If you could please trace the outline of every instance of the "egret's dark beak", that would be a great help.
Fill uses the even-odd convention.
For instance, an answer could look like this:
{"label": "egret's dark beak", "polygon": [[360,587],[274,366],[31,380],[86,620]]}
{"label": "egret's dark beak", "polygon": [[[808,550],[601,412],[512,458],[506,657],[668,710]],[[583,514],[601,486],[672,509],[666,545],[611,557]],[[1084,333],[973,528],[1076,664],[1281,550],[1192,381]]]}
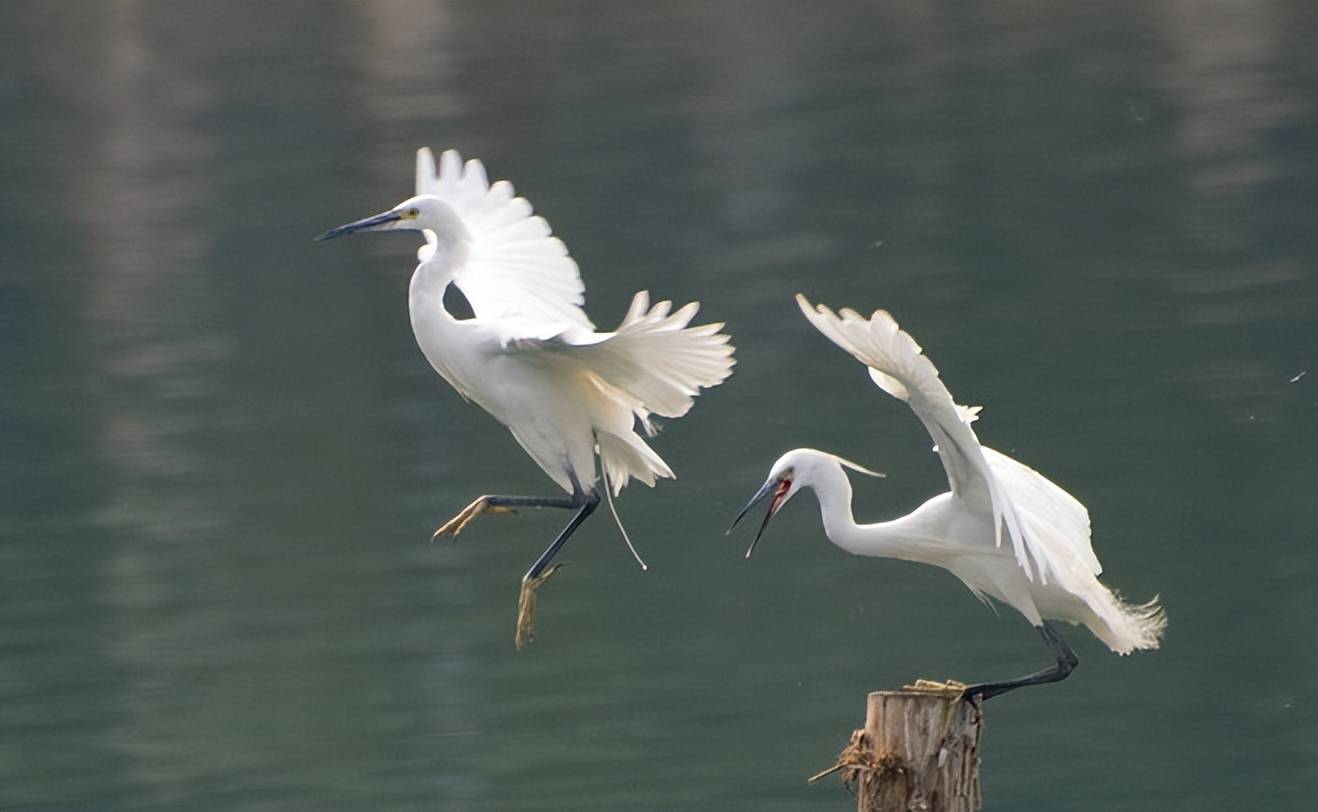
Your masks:
{"label": "egret's dark beak", "polygon": [[391,210],[386,212],[334,228],[316,237],[314,241],[323,241],[364,230],[375,230],[388,224],[402,219],[401,211]]}
{"label": "egret's dark beak", "polygon": [[769,478],[739,513],[727,532],[729,533],[753,507],[771,495],[773,497],[763,521],[746,553],[745,557],[749,559],[770,521],[782,503],[783,498],[791,486],[791,481],[787,479],[779,479]]}

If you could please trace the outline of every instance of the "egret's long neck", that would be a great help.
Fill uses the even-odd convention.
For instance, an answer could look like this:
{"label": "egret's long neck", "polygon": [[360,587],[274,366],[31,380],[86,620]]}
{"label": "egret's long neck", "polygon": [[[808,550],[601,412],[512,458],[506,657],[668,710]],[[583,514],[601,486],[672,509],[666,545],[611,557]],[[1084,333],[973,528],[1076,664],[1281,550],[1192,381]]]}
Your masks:
{"label": "egret's long neck", "polygon": [[849,546],[854,541],[856,526],[851,507],[853,491],[849,480],[838,464],[830,463],[817,469],[810,485],[814,491],[820,506],[821,516],[826,534],[835,543],[851,552],[857,552]]}
{"label": "egret's long neck", "polygon": [[895,558],[922,561],[919,546],[906,527],[906,517],[892,521],[860,526],[855,522],[852,510],[852,488],[849,480],[839,464],[830,463],[817,468],[811,484],[819,502],[822,520],[826,534],[831,541],[846,551],[856,555]]}
{"label": "egret's long neck", "polygon": [[470,342],[461,340],[464,323],[453,318],[444,306],[444,294],[454,275],[452,262],[442,241],[428,260],[420,263],[413,274],[409,288],[409,315],[418,345],[435,370],[458,391],[465,393],[473,390],[468,384],[470,360],[463,351],[470,348]]}
{"label": "egret's long neck", "polygon": [[446,289],[453,280],[454,270],[450,248],[441,242],[434,247],[434,254],[426,261],[419,264],[412,277],[409,288],[409,306],[414,324],[420,316],[424,320],[431,318],[451,319],[444,307],[443,299]]}

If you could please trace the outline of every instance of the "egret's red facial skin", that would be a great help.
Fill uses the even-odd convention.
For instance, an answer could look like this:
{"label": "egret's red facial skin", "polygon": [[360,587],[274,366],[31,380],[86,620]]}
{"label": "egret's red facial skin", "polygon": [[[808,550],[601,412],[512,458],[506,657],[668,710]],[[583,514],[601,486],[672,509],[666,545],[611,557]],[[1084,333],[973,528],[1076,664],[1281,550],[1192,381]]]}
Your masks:
{"label": "egret's red facial skin", "polygon": [[791,487],[791,479],[780,480],[773,494],[770,506],[770,515],[774,515],[780,508],[782,503]]}

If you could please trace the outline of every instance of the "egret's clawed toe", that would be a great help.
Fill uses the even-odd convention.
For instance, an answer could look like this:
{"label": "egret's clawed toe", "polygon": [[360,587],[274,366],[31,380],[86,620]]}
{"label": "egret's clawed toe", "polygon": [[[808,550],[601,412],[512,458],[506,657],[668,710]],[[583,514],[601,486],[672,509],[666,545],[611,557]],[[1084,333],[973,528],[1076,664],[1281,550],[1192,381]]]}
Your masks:
{"label": "egret's clawed toe", "polygon": [[965,683],[951,679],[944,681],[937,681],[920,678],[912,684],[904,685],[902,690],[944,696],[951,698],[965,698],[965,692],[970,686]]}
{"label": "egret's clawed toe", "polygon": [[444,537],[455,537],[473,520],[482,513],[511,513],[515,512],[512,508],[491,504],[489,496],[481,496],[465,508],[458,514],[436,530],[432,535],[432,542]]}
{"label": "egret's clawed toe", "polygon": [[520,592],[516,630],[515,645],[516,649],[520,650],[534,638],[534,616],[536,605],[536,591],[558,571],[563,565],[557,564],[549,567],[539,576],[528,575],[523,578]]}

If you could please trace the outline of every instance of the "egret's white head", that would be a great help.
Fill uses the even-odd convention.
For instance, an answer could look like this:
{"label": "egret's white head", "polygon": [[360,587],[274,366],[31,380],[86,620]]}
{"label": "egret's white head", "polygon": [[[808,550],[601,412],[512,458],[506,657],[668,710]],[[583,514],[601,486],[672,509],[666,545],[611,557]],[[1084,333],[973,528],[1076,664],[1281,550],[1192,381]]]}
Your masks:
{"label": "egret's white head", "polygon": [[463,242],[470,237],[465,225],[449,204],[437,197],[429,195],[418,195],[402,202],[388,211],[334,228],[317,237],[318,242],[361,231],[414,230],[430,230],[442,244]]}
{"label": "egret's white head", "polygon": [[783,454],[773,465],[766,481],[741,511],[732,524],[732,528],[759,502],[771,496],[769,508],[759,529],[746,554],[746,558],[750,558],[759,540],[773,516],[802,488],[812,486],[829,472],[839,472],[842,466],[870,476],[881,477],[886,475],[869,469],[835,455],[813,449],[799,448]]}

